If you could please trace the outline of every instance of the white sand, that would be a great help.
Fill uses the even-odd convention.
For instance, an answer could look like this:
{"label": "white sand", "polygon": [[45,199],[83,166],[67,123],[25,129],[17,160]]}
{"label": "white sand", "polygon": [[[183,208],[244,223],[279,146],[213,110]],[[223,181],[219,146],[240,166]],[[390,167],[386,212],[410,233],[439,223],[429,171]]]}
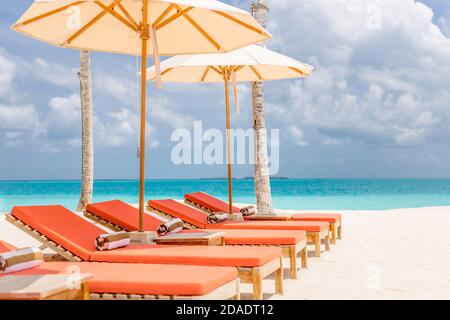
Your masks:
{"label": "white sand", "polygon": [[[450,207],[437,207],[435,208],[409,209],[371,212],[367,211],[344,212],[343,223],[343,239],[328,252],[323,253],[321,258],[309,258],[309,269],[300,271],[298,280],[285,279],[285,296],[266,294],[264,298],[277,299],[450,299]],[[20,246],[37,245],[35,241],[8,223],[2,218],[0,222],[0,238]],[[273,292],[273,280],[264,281],[265,292]],[[242,284],[243,298],[249,298],[250,285]],[[289,265],[286,259],[285,268]],[[288,269],[285,274],[288,278]]]}

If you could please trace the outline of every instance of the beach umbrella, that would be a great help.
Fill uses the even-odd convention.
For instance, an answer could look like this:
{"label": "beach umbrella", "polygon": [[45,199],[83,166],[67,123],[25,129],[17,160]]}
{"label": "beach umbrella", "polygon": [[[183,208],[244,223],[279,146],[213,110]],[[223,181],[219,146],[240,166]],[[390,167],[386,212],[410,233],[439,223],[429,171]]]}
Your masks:
{"label": "beach umbrella", "polygon": [[35,0],[23,15],[12,27],[16,31],[33,38],[61,47],[135,55],[142,57],[141,70],[143,75],[141,85],[140,163],[139,220],[139,231],[143,231],[145,176],[146,84],[147,56],[153,55],[157,66],[159,66],[159,55],[169,55],[226,52],[271,38],[249,13],[215,0],[87,0],[80,1],[53,0]]}
{"label": "beach umbrella", "polygon": [[[225,87],[226,126],[227,164],[229,208],[229,213],[232,213],[232,175],[231,152],[231,131],[229,85],[230,81],[233,84],[234,94],[237,110],[239,113],[239,104],[236,85],[236,82],[245,81],[264,81],[306,77],[310,76],[314,67],[257,45],[251,45],[231,52],[220,54],[184,55],[173,57],[162,62],[160,68],[160,77],[163,82],[177,82],[204,83],[223,82]],[[148,69],[147,76],[149,80],[155,80],[157,76],[156,65]]]}

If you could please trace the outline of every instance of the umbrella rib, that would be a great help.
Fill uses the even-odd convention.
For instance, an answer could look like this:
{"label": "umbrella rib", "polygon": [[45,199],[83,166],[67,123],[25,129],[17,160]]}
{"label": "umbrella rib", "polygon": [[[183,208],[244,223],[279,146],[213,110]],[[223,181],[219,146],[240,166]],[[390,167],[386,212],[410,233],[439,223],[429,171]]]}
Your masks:
{"label": "umbrella rib", "polygon": [[296,72],[301,74],[302,76],[306,76],[306,73],[302,71],[301,70],[294,67],[290,67],[288,68]]}
{"label": "umbrella rib", "polygon": [[[169,68],[165,70],[162,72],[161,72],[160,76],[163,76],[174,69],[172,66],[171,68]],[[150,80],[155,80],[156,78],[156,74],[155,76],[149,79]]]}
{"label": "umbrella rib", "polygon": [[260,73],[257,71],[255,67],[250,65],[249,68],[250,66],[250,68],[253,72],[259,79],[261,81],[262,81],[262,77]]}
{"label": "umbrella rib", "polygon": [[119,1],[118,6],[118,7],[127,18],[132,25],[137,29],[139,28],[139,26],[138,24],[131,15],[121,3]]}
{"label": "umbrella rib", "polygon": [[180,11],[179,11],[175,14],[158,24],[154,26],[155,31],[159,30],[160,29],[168,24],[172,22],[178,18],[184,15],[188,12],[194,8],[192,7],[188,7]]}
{"label": "umbrella rib", "polygon": [[169,68],[167,69],[161,73],[161,77],[162,76],[173,70],[175,68]]}
{"label": "umbrella rib", "polygon": [[218,11],[212,11],[219,15],[224,17],[238,24],[259,34],[268,36],[268,34],[263,30],[259,29],[256,27],[250,25],[230,15],[224,12]]}
{"label": "umbrella rib", "polygon": [[72,6],[76,6],[80,4],[85,3],[85,1],[78,1],[61,7],[32,18],[31,18],[16,25],[16,27],[28,25],[28,24],[33,23],[47,17],[51,16],[67,9],[71,7]]}
{"label": "umbrella rib", "polygon": [[[71,35],[63,45],[64,46],[71,43],[76,39],[94,24],[107,14],[108,13],[104,10],[97,15],[93,18],[81,28],[78,31]],[[117,3],[112,3],[107,7],[113,7],[117,5]],[[98,2],[97,0],[96,3]]]}
{"label": "umbrella rib", "polygon": [[237,66],[234,70],[236,73],[240,71],[240,70],[244,68],[244,67],[242,64],[241,66]]}
{"label": "umbrella rib", "polygon": [[220,75],[222,75],[222,72],[220,70],[213,66],[210,66],[210,68]]}
{"label": "umbrella rib", "polygon": [[[116,12],[113,9],[114,5],[113,7],[109,6],[105,6],[102,2],[98,1],[96,1],[96,4],[102,8],[114,17],[127,26],[131,29],[136,32],[138,31],[138,28],[131,23]],[[119,3],[123,0],[115,0],[114,3],[118,6],[121,4]]]}
{"label": "umbrella rib", "polygon": [[157,25],[169,14],[172,9],[174,9],[175,5],[176,4],[170,4],[158,18],[154,21],[152,25],[155,27]]}
{"label": "umbrella rib", "polygon": [[200,82],[203,83],[206,77],[209,72],[210,68],[210,66],[207,66],[203,74]]}
{"label": "umbrella rib", "polygon": [[211,43],[217,50],[221,50],[221,48],[220,44],[211,37],[211,35],[210,35],[187,14],[185,14],[184,17],[187,21]]}

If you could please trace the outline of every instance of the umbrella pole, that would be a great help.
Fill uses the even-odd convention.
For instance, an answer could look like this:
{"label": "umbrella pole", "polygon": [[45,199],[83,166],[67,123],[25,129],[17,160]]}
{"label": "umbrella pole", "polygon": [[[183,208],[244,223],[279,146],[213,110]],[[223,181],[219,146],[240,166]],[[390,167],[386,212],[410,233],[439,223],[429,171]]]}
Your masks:
{"label": "umbrella pole", "polygon": [[140,37],[142,42],[141,63],[141,110],[140,121],[141,119],[140,128],[140,170],[139,193],[139,232],[144,232],[145,186],[145,156],[146,134],[146,95],[147,87],[146,89],[147,69],[147,42],[149,38],[148,22],[148,9],[147,11],[148,1],[144,0],[143,3],[143,23],[140,32]]}
{"label": "umbrella pole", "polygon": [[232,175],[231,152],[231,129],[230,110],[229,87],[229,78],[228,73],[226,70],[224,76],[225,87],[225,91],[226,113],[226,133],[227,155],[228,191],[228,214],[232,214],[233,199],[232,192]]}

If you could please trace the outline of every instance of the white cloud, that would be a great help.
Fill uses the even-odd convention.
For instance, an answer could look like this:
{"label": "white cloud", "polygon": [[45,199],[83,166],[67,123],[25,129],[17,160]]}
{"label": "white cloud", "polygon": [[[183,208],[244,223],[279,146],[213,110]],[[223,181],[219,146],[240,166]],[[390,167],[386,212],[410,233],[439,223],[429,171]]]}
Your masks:
{"label": "white cloud", "polygon": [[271,2],[271,29],[277,40],[270,43],[273,48],[315,65],[316,69],[311,78],[303,80],[286,82],[285,86],[288,98],[267,104],[268,116],[274,116],[281,123],[316,129],[322,144],[350,143],[377,145],[415,146],[437,141],[448,142],[450,114],[450,41],[432,21],[433,13],[430,8],[413,0],[373,0],[369,1],[351,0],[320,1],[315,0],[283,0]]}
{"label": "white cloud", "polygon": [[[139,132],[140,120],[139,116],[127,109],[123,108],[121,110],[108,112],[106,113],[106,117],[99,118],[97,115],[94,120],[95,143],[102,146],[115,147],[135,145],[139,145]],[[149,122],[146,122],[146,140],[147,144],[152,148],[158,147],[160,143],[156,136],[156,133],[153,127],[151,127]]]}
{"label": "white cloud", "polygon": [[74,68],[60,64],[51,62],[43,58],[38,57],[33,60],[28,61],[17,58],[21,66],[19,74],[26,81],[33,79],[37,81],[42,81],[54,85],[73,89],[79,87],[78,68]]}
{"label": "white cloud", "polygon": [[12,84],[13,80],[16,70],[16,64],[11,60],[9,55],[0,47],[0,98],[5,98],[9,94],[12,89]]}
{"label": "white cloud", "polygon": [[447,37],[450,37],[450,7],[448,7],[446,11],[443,14],[438,20],[438,24],[440,27],[443,33],[446,34]]}
{"label": "white cloud", "polygon": [[38,115],[33,105],[19,106],[6,106],[0,104],[0,144],[10,147],[23,144],[38,137],[43,131]]}
{"label": "white cloud", "polygon": [[328,137],[326,137],[320,142],[324,145],[330,146],[337,145],[341,145],[342,143],[342,141],[341,140]]}
{"label": "white cloud", "polygon": [[177,106],[172,104],[168,99],[164,98],[162,99],[153,99],[152,103],[153,107],[151,111],[151,115],[155,121],[161,122],[169,126],[174,129],[187,128],[192,127],[194,121],[193,117],[184,112],[180,110],[184,107],[181,105]]}
{"label": "white cloud", "polygon": [[100,71],[93,75],[94,79],[93,84],[94,82],[95,87],[99,92],[104,93],[115,99],[125,105],[130,106],[135,106],[140,102],[136,100],[137,92],[136,85],[138,85],[140,91],[140,85],[133,81],[132,77],[121,77],[115,76],[111,74],[106,74]]}
{"label": "white cloud", "polygon": [[298,146],[307,146],[308,144],[308,143],[305,139],[305,137],[303,131],[299,128],[295,126],[290,126],[288,129],[290,134],[293,139],[294,144]]}

